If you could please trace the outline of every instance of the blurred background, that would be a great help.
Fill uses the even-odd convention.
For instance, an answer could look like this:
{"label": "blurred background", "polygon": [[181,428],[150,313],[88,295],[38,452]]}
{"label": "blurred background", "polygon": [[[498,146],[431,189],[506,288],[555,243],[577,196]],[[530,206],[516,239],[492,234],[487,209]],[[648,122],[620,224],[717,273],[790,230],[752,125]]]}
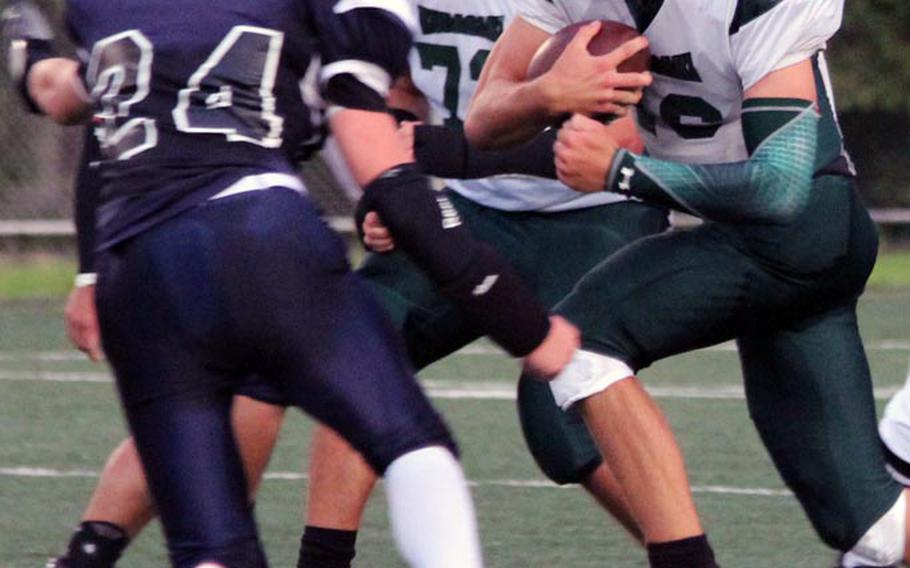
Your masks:
{"label": "blurred background", "polygon": [[[76,271],[72,213],[72,181],[80,152],[81,128],[59,128],[25,113],[0,72],[0,386],[0,568],[41,566],[45,559],[60,552],[89,495],[105,457],[124,434],[110,376],[104,364],[91,364],[67,342],[63,321],[64,305]],[[860,319],[875,383],[879,406],[905,381],[910,350],[910,105],[910,3],[905,0],[848,0],[845,26],[832,44],[829,57],[844,134],[860,173],[860,189],[880,222],[884,246],[867,292],[860,303]],[[524,448],[514,414],[515,364],[483,341],[422,372],[423,383],[461,439],[466,470],[473,482],[490,568],[525,568],[529,566],[644,566],[640,550],[595,510],[580,489],[558,490],[543,480]],[[787,492],[761,446],[747,413],[734,345],[727,344],[655,365],[643,377],[679,434],[698,501],[724,566],[739,566],[746,557],[751,568],[832,566],[834,559],[813,534],[795,499]],[[291,417],[258,502],[267,546],[277,566],[291,566],[296,554],[309,424],[296,415]],[[381,499],[374,499],[360,536],[359,566],[398,567]],[[338,226],[350,228],[351,203],[319,160],[301,166],[312,194]],[[131,567],[151,568],[165,565],[160,534],[156,528],[140,537],[124,562]],[[62,30],[62,0],[40,0]],[[572,526],[571,546],[561,537]]]}
{"label": "blurred background", "polygon": [[[843,29],[830,46],[830,62],[842,124],[849,148],[860,172],[860,186],[868,204],[875,208],[910,208],[910,77],[910,3],[897,0],[849,0]],[[79,154],[80,138],[79,128],[60,128],[22,111],[7,85],[0,89],[0,251],[8,254],[60,247],[65,251],[71,238],[72,180]],[[348,200],[331,184],[331,177],[318,163],[307,167],[309,186],[330,215],[342,215],[349,211]],[[910,225],[910,209],[906,215],[893,211],[883,218],[898,222],[895,226],[889,226],[885,234],[892,239],[910,234],[902,225]],[[60,0],[42,0],[42,4],[55,15],[59,28],[63,18]]]}

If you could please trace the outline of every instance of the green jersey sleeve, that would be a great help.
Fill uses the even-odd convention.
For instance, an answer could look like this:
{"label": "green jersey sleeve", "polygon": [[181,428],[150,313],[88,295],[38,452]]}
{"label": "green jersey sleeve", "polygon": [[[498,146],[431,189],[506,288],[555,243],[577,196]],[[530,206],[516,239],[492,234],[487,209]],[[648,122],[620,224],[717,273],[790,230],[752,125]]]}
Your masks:
{"label": "green jersey sleeve", "polygon": [[793,99],[751,99],[744,102],[742,119],[743,131],[750,158],[740,162],[710,165],[689,165],[641,156],[620,149],[607,176],[606,189],[688,212],[708,220],[733,223],[787,224],[795,220],[808,204],[815,169],[819,116],[813,104],[809,101]]}

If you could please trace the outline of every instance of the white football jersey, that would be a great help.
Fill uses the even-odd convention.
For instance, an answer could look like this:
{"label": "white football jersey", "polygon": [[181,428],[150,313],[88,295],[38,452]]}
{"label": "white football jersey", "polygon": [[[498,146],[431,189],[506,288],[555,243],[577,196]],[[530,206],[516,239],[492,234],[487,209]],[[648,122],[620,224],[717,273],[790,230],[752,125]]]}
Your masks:
{"label": "white football jersey", "polygon": [[[517,3],[507,0],[415,0],[419,23],[410,62],[412,80],[429,102],[435,119],[445,124],[462,124],[479,79],[482,68],[496,40],[517,14]],[[609,193],[583,194],[574,191],[557,181],[528,176],[505,175],[476,180],[446,180],[446,185],[454,191],[482,205],[507,211],[562,211],[626,200],[622,197]]]}
{"label": "white football jersey", "polygon": [[821,80],[819,96],[821,106],[833,110],[826,68],[821,53],[827,40],[840,28],[844,0],[518,0],[522,19],[552,34],[570,23],[598,19],[619,21],[636,28],[649,38],[654,82],[648,90],[638,115],[640,132],[652,157],[686,163],[717,163],[737,161],[748,158],[740,123],[743,93],[769,73],[817,55],[816,72]]}

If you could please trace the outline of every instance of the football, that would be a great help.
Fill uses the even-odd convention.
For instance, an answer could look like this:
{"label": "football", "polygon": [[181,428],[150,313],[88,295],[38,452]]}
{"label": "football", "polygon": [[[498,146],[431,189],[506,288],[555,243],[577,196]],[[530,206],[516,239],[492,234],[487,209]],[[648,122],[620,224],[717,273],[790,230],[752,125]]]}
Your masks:
{"label": "football", "polygon": [[[584,21],[567,26],[559,31],[542,44],[533,57],[529,65],[527,73],[527,79],[533,79],[547,72],[556,61],[581,27],[587,25],[591,21]],[[588,45],[588,51],[593,55],[603,55],[612,51],[624,43],[640,35],[636,29],[618,22],[603,20],[601,29]],[[644,72],[650,68],[650,52],[646,47],[619,65],[618,70],[622,72]]]}

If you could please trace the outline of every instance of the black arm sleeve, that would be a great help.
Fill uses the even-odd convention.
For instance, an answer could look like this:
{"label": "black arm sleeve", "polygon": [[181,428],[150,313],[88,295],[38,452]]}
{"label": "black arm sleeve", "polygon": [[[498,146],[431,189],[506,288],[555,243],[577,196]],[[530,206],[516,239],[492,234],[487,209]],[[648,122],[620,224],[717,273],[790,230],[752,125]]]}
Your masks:
{"label": "black arm sleeve", "polygon": [[362,226],[362,217],[366,211],[376,211],[395,238],[396,243],[440,288],[462,311],[481,330],[514,356],[525,356],[539,346],[549,331],[549,319],[545,309],[509,266],[487,245],[473,238],[462,222],[456,209],[444,194],[432,191],[426,178],[419,173],[413,164],[391,169],[366,187],[358,212],[357,225]]}
{"label": "black arm sleeve", "polygon": [[545,130],[527,143],[504,150],[482,150],[470,144],[466,138],[463,130],[434,125],[419,125],[415,127],[414,140],[414,151],[416,160],[425,173],[444,178],[473,179],[505,174],[520,174],[557,179],[553,149],[557,133],[556,129]]}
{"label": "black arm sleeve", "polygon": [[75,201],[75,221],[77,236],[79,273],[91,273],[95,271],[94,263],[96,207],[100,191],[101,181],[97,163],[101,158],[99,145],[89,126],[86,131],[80,167],[75,183],[74,195]]}

